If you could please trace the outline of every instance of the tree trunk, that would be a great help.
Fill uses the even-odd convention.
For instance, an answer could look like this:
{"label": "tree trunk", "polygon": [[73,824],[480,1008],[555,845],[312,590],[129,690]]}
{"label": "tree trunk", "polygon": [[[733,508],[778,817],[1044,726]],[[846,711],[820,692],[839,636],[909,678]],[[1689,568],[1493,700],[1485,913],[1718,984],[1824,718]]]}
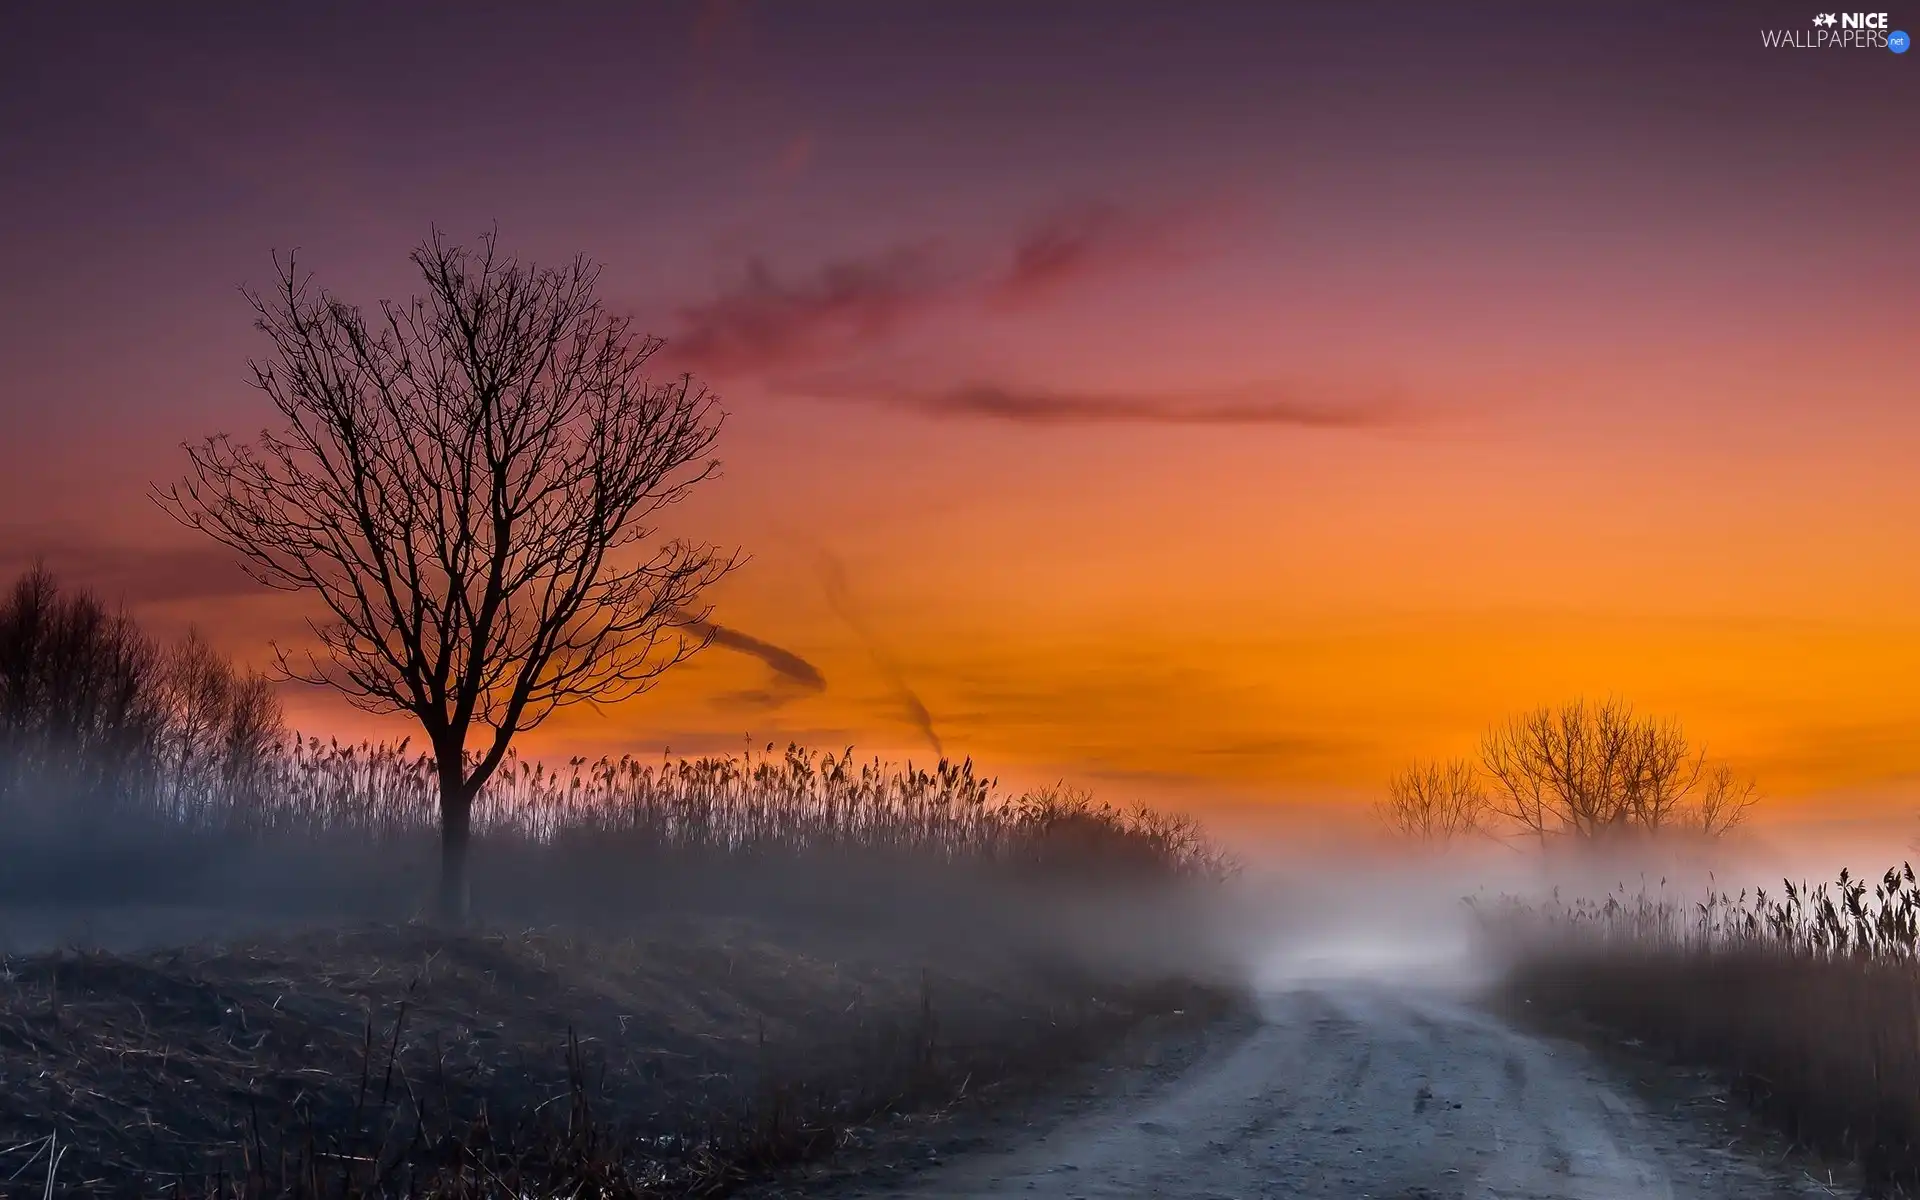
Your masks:
{"label": "tree trunk", "polygon": [[444,925],[454,928],[465,926],[469,915],[468,852],[470,837],[472,792],[461,781],[443,779],[441,785],[441,867],[438,901],[438,918]]}

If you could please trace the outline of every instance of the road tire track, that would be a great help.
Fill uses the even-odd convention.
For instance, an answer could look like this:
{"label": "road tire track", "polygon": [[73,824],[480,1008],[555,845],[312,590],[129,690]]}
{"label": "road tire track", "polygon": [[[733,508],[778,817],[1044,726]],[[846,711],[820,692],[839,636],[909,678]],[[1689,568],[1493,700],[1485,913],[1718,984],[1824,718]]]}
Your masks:
{"label": "road tire track", "polygon": [[1341,985],[1276,994],[1266,1001],[1265,1024],[1228,1054],[1204,1064],[1147,1100],[1085,1114],[1014,1150],[957,1159],[902,1186],[865,1195],[938,1200],[998,1196],[1069,1200],[1130,1196],[1328,1200],[1777,1200],[1832,1194],[1746,1159],[1682,1117],[1655,1115],[1613,1083],[1605,1068],[1578,1046],[1525,1034],[1472,1005],[1442,994],[1381,986]]}

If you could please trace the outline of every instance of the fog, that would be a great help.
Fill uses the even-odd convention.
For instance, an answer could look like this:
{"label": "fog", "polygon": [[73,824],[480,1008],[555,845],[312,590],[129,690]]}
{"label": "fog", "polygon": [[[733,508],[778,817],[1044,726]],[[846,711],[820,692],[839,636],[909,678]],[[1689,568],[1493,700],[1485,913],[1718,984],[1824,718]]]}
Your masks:
{"label": "fog", "polygon": [[[692,854],[575,842],[564,849],[509,839],[479,840],[473,861],[476,921],[485,928],[559,927],[614,937],[644,936],[663,922],[694,918],[739,921],[823,951],[858,945],[934,960],[1010,956],[1142,973],[1243,981],[1269,992],[1354,980],[1472,992],[1494,982],[1502,965],[1482,934],[1474,904],[1562,902],[1646,893],[1692,902],[1708,893],[1831,880],[1842,866],[1871,879],[1906,856],[1884,839],[1779,837],[1759,830],[1709,845],[1584,855],[1477,841],[1446,854],[1415,854],[1362,837],[1295,850],[1280,838],[1231,846],[1242,867],[1232,880],[1171,887],[1081,873],[1054,878],[865,852]],[[69,947],[135,951],[336,925],[421,920],[431,895],[439,848],[429,836],[370,843],[362,837],[291,836],[243,838],[155,823],[111,824],[50,818],[13,822],[15,835],[0,846],[0,952],[15,954]]]}
{"label": "fog", "polygon": [[[1172,975],[1226,983],[1245,977],[1245,905],[1239,885],[1177,884],[1069,873],[1057,876],[858,850],[752,854],[680,852],[574,840],[564,847],[481,837],[472,848],[474,931],[556,930],[609,939],[649,939],[699,922],[719,930],[780,942],[829,961],[843,953],[964,968],[1086,969],[1108,978]],[[21,954],[73,948],[129,953],[207,942],[268,939],[293,931],[426,920],[432,909],[439,845],[427,836],[371,845],[358,837],[290,836],[245,838],[165,826],[76,827],[55,822],[0,844],[0,953]]]}
{"label": "fog", "polygon": [[1229,898],[1236,950],[1254,986],[1267,993],[1358,981],[1472,994],[1498,983],[1507,949],[1488,936],[1481,914],[1508,903],[1551,908],[1646,896],[1688,909],[1711,894],[1750,898],[1756,888],[1777,897],[1785,880],[1816,886],[1834,880],[1842,868],[1871,882],[1913,854],[1897,839],[1845,831],[1824,837],[1760,827],[1710,843],[1644,845],[1608,851],[1474,841],[1442,853],[1419,853],[1360,835],[1339,844],[1316,843],[1311,853],[1296,853],[1274,840],[1248,847],[1249,864]]}

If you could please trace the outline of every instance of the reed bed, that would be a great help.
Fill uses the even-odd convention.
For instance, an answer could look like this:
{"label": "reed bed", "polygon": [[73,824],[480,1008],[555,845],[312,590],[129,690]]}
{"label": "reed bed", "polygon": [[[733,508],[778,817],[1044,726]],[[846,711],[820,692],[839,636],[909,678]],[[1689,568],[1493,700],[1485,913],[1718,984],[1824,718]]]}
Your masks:
{"label": "reed bed", "polygon": [[[667,853],[732,855],[858,850],[953,862],[1090,864],[1184,876],[1219,872],[1226,864],[1191,819],[1143,808],[1122,809],[1066,787],[1011,793],[977,772],[972,760],[941,759],[930,767],[856,759],[853,751],[815,753],[793,744],[780,753],[770,746],[729,756],[573,759],[561,766],[511,755],[475,803],[476,836],[547,845],[587,840]],[[430,834],[437,822],[434,762],[429,755],[409,753],[407,742],[347,744],[293,739],[244,788],[208,789],[193,816],[197,823],[265,833],[343,834],[375,842]]]}
{"label": "reed bed", "polygon": [[1658,1049],[1680,1062],[1721,1071],[1750,1105],[1803,1145],[1855,1159],[1878,1189],[1905,1194],[1920,1184],[1920,892],[1912,866],[1904,864],[1871,881],[1844,871],[1832,882],[1729,894],[1713,887],[1696,899],[1655,891],[1630,894],[1623,888],[1603,899],[1526,904],[1509,898],[1480,908],[1485,928],[1507,960],[1510,996],[1540,1016],[1578,1017]]}
{"label": "reed bed", "polygon": [[[1121,808],[1065,786],[1014,793],[977,772],[971,760],[897,764],[793,746],[723,756],[574,759],[558,765],[511,755],[474,803],[474,836],[484,850],[586,860],[670,861],[686,866],[712,861],[854,857],[1117,881],[1190,880],[1224,875],[1232,866],[1192,819],[1143,807]],[[0,821],[57,856],[92,850],[106,842],[251,844],[270,848],[314,844],[373,854],[426,845],[436,836],[439,819],[435,761],[399,743],[357,743],[288,738],[258,753],[243,776],[205,772],[184,780],[158,768],[137,786],[121,786],[107,802],[67,796],[61,777],[20,777],[0,790]]]}

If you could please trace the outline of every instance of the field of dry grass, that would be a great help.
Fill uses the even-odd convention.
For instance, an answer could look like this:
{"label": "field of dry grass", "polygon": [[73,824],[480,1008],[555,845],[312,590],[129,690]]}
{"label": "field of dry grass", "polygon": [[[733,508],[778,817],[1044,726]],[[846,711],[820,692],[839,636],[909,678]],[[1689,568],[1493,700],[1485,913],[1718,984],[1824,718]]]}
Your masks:
{"label": "field of dry grass", "polygon": [[[1055,1083],[1148,1025],[1200,1023],[1239,1002],[1207,939],[1206,914],[1223,865],[1187,825],[1058,794],[1003,796],[960,763],[923,771],[799,754],[608,769],[591,788],[522,767],[505,777],[475,846],[475,880],[489,929],[541,931],[450,934],[408,922],[433,874],[431,792],[411,786],[429,766],[394,749],[307,749],[283,762],[302,781],[215,820],[124,804],[107,825],[74,810],[30,813],[0,863],[0,1182],[50,1196],[305,1197],[721,1194],[860,1142],[886,1144],[897,1119]],[[33,799],[16,788],[0,815]]]}
{"label": "field of dry grass", "polygon": [[961,954],[929,959],[867,942],[835,957],[742,919],[691,918],[658,920],[617,941],[538,933],[452,936],[416,927],[373,926],[158,953],[53,952],[7,959],[0,1004],[0,1180],[52,1195],[379,1196],[720,1194],[861,1140],[884,1139],[894,1120],[1043,1083],[1098,1055],[1145,1021],[1202,1022],[1234,1002],[1230,991],[1167,979],[1099,977],[1068,962]]}
{"label": "field of dry grass", "polygon": [[1581,1018],[1678,1061],[1719,1071],[1748,1105],[1802,1145],[1855,1161],[1875,1187],[1900,1195],[1920,1189],[1920,896],[1911,867],[1902,866],[1871,882],[1843,874],[1833,885],[1785,885],[1779,893],[1706,894],[1696,898],[1623,891],[1604,900],[1539,906],[1507,902],[1482,911],[1489,931],[1507,960],[1507,997],[1537,1016]]}

